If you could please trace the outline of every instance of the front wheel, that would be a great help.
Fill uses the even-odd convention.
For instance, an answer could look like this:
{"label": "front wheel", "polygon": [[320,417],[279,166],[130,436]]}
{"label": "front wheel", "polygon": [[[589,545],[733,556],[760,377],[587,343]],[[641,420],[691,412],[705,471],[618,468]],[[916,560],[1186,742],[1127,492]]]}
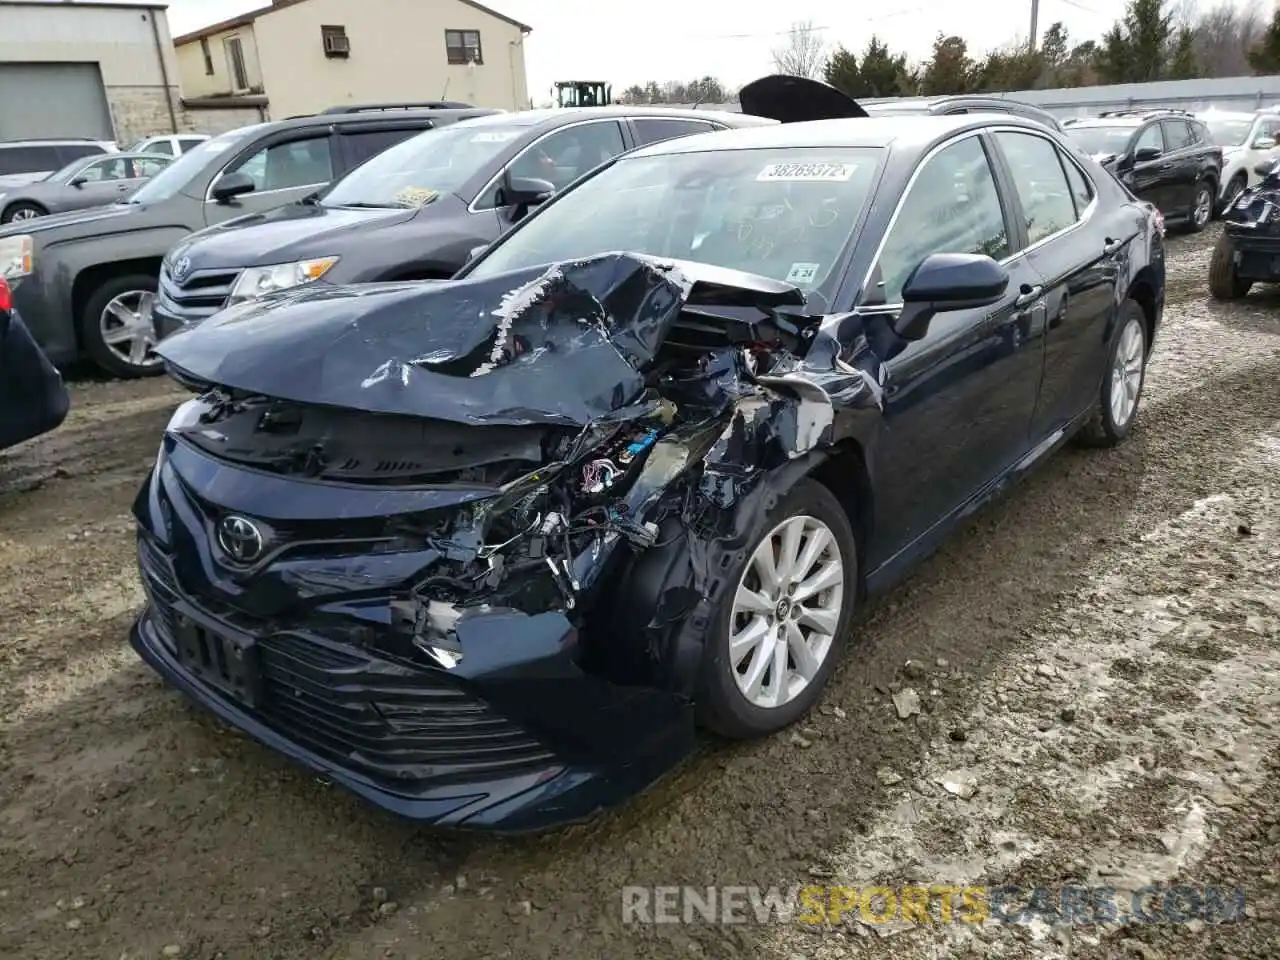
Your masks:
{"label": "front wheel", "polygon": [[1214,207],[1214,191],[1213,186],[1209,181],[1202,180],[1197,183],[1193,193],[1191,209],[1188,218],[1188,232],[1195,233],[1202,231],[1212,218]]}
{"label": "front wheel", "polygon": [[162,360],[153,352],[157,339],[152,312],[158,281],[153,275],[128,275],[111,279],[100,285],[88,299],[81,317],[81,338],[84,348],[94,362],[107,373],[120,378],[135,378],[158,375],[163,372]]}
{"label": "front wheel", "polygon": [[1252,281],[1241,279],[1238,275],[1234,260],[1234,251],[1226,234],[1220,236],[1212,252],[1209,270],[1209,288],[1211,296],[1215,299],[1224,301],[1240,299],[1247,295],[1252,285]]}
{"label": "front wheel", "polygon": [[797,484],[770,512],[754,545],[736,573],[737,589],[725,595],[707,643],[699,685],[698,712],[700,723],[723,736],[742,739],[774,733],[804,716],[818,699],[837,664],[857,599],[857,549],[848,516],[834,495],[817,481],[806,479]]}
{"label": "front wheel", "polygon": [[1079,439],[1087,446],[1112,447],[1123,441],[1130,433],[1136,418],[1144,382],[1147,356],[1147,329],[1145,315],[1137,302],[1128,299],[1120,307],[1117,328],[1110,350],[1096,409],[1092,418],[1081,431]]}
{"label": "front wheel", "polygon": [[1244,191],[1247,187],[1247,177],[1243,174],[1239,174],[1229,183],[1224,193],[1224,198],[1220,206],[1219,215],[1223,215],[1230,210],[1232,206]]}

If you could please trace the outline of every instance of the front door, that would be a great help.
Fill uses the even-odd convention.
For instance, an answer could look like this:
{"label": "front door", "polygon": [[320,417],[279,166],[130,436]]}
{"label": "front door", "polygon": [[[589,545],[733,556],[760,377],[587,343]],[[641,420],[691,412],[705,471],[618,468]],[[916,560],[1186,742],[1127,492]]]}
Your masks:
{"label": "front door", "polygon": [[[1131,189],[1141,199],[1150,202],[1167,215],[1177,212],[1171,206],[1172,197],[1168,185],[1172,165],[1165,155],[1165,146],[1160,123],[1153,122],[1141,130],[1132,151],[1133,163]],[[1148,159],[1138,159],[1140,152],[1148,149],[1158,151]]]}
{"label": "front door", "polygon": [[982,137],[968,133],[927,160],[898,210],[872,273],[872,284],[862,306],[878,312],[900,307],[903,282],[925,256],[939,252],[983,253],[1006,263],[1012,277],[1004,300],[992,306],[937,314],[925,338],[910,344],[888,364],[884,409],[872,463],[877,493],[877,535],[868,561],[873,569],[928,535],[943,520],[1024,454],[1041,372],[1041,355],[1028,341],[1036,310],[1042,309],[1038,275],[1022,256],[1013,256],[1013,221],[1002,203]]}

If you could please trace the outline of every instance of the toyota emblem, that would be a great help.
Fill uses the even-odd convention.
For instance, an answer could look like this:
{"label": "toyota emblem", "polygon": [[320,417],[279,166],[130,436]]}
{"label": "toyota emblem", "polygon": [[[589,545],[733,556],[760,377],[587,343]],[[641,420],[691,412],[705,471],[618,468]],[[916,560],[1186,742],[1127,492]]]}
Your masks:
{"label": "toyota emblem", "polygon": [[218,526],[217,539],[220,547],[230,558],[240,563],[251,563],[260,557],[264,548],[264,537],[258,526],[244,516],[230,515],[223,518]]}
{"label": "toyota emblem", "polygon": [[174,280],[179,283],[183,282],[187,277],[191,268],[191,260],[189,256],[184,255],[175,261],[171,270],[171,274]]}

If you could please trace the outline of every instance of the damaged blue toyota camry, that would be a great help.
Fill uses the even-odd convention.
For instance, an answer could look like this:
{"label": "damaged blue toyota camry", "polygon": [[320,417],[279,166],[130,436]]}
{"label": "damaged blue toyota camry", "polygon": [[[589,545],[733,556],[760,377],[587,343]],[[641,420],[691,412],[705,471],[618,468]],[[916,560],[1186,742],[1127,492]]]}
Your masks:
{"label": "damaged blue toyota camry", "polygon": [[850,642],[851,622],[864,598],[893,584],[965,516],[1070,438],[1111,446],[1131,433],[1164,301],[1164,231],[1154,212],[1055,132],[1019,117],[973,114],[947,117],[850,117],[697,135],[644,147],[607,163],[546,204],[448,281],[305,287],[233,307],[159,346],[171,374],[195,393],[174,415],[135,506],[140,570],[149,599],[130,636],[138,653],[177,688],[255,738],[384,808],[425,823],[505,831],[537,830],[585,818],[641,790],[694,751],[698,725],[733,739],[777,732],[812,709]]}

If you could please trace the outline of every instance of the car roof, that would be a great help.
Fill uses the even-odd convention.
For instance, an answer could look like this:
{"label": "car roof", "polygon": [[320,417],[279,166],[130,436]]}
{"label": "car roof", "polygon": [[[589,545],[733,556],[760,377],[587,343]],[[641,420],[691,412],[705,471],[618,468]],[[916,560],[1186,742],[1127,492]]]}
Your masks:
{"label": "car roof", "polygon": [[505,115],[502,111],[484,108],[475,107],[469,108],[364,110],[350,113],[321,113],[296,116],[276,121],[269,121],[240,128],[244,131],[269,127],[276,130],[283,130],[320,125],[349,126],[363,126],[387,121],[400,122],[407,120],[428,120],[446,118],[453,120]]}
{"label": "car roof", "polygon": [[1152,118],[1148,116],[1116,116],[1112,117],[1089,117],[1074,119],[1067,129],[1071,130],[1090,127],[1132,127],[1136,128]]}
{"label": "car roof", "polygon": [[1199,120],[1221,119],[1251,121],[1272,112],[1267,110],[1249,111],[1229,111],[1210,109],[1194,114]]}
{"label": "car roof", "polygon": [[1000,113],[978,113],[939,115],[909,113],[858,118],[837,119],[747,127],[662,141],[639,149],[632,156],[648,156],[716,150],[735,150],[776,148],[843,147],[885,148],[891,146],[908,151],[928,149],[935,142],[957,132],[994,125],[1023,127],[1029,130],[1043,133],[1046,129],[1043,124],[1014,114]]}
{"label": "car roof", "polygon": [[54,138],[25,138],[6,140],[0,140],[0,148],[36,145],[67,145],[86,144],[103,145],[110,144],[111,141],[96,138],[84,137],[56,137]]}
{"label": "car roof", "polygon": [[677,119],[710,120],[737,127],[776,126],[776,121],[735,112],[654,106],[609,106],[573,108],[547,108],[491,115],[467,120],[468,126],[487,125],[542,127],[550,129],[586,119],[599,118],[651,117]]}

